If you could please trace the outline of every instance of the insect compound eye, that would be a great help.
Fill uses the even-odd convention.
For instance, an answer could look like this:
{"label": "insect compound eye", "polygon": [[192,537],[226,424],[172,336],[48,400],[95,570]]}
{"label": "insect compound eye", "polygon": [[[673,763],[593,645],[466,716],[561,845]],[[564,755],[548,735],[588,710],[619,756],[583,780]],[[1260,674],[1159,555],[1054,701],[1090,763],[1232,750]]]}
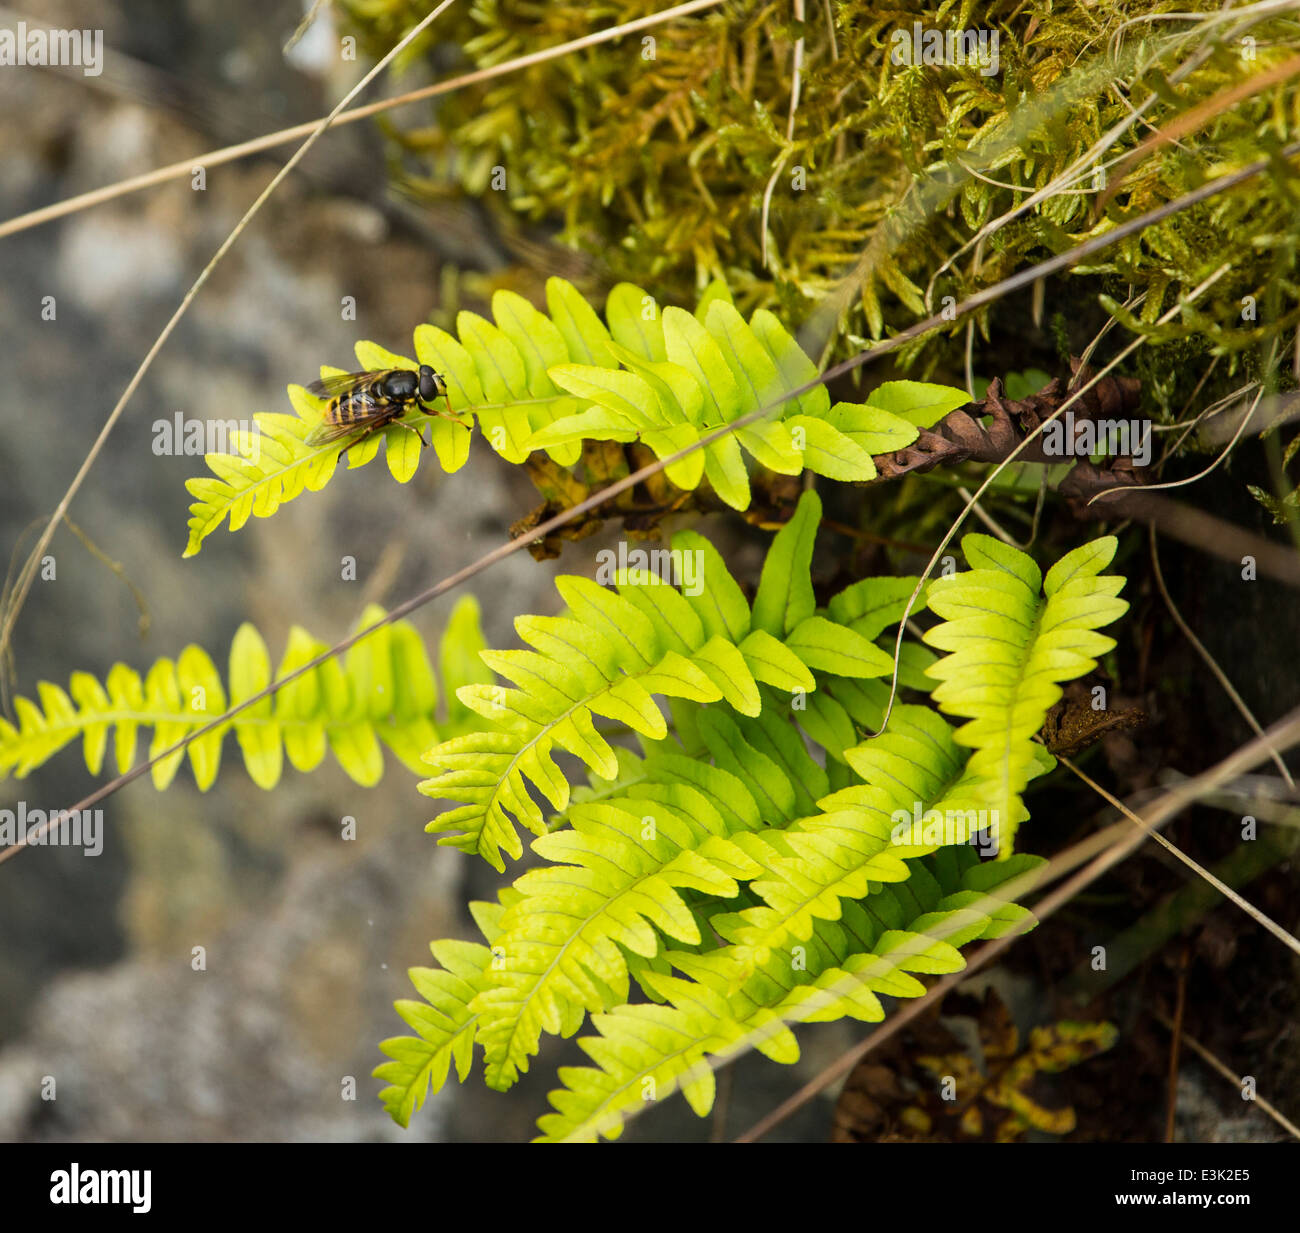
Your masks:
{"label": "insect compound eye", "polygon": [[422,400],[428,402],[441,395],[443,391],[443,386],[440,376],[427,365],[422,365],[419,371],[419,393]]}

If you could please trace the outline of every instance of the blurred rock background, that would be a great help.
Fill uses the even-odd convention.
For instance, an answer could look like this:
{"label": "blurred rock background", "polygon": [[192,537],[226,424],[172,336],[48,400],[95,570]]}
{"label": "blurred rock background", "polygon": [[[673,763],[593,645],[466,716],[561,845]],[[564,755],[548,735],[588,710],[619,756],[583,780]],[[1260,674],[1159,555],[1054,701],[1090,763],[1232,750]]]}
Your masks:
{"label": "blurred rock background", "polygon": [[[429,938],[475,935],[463,904],[491,894],[498,880],[487,866],[436,845],[421,829],[435,809],[391,757],[381,786],[362,790],[329,762],[309,777],[290,770],[272,794],[252,786],[229,740],[221,777],[202,795],[185,769],[165,795],[139,781],[106,801],[103,855],[35,848],[0,868],[0,1139],[93,1140],[515,1140],[529,1138],[558,1064],[583,1060],[571,1042],[552,1042],[510,1094],[451,1084],[403,1133],[375,1101],[379,1039],[405,1030],[390,1003],[411,994],[405,968],[428,962]],[[392,605],[499,545],[537,498],[530,485],[476,442],[468,468],[450,480],[428,461],[411,485],[395,485],[380,459],[234,534],[218,530],[196,558],[183,562],[189,499],[183,481],[204,471],[200,459],[153,454],[155,420],[240,418],[288,408],[285,384],[310,379],[322,362],[349,366],[357,338],[408,352],[414,325],[474,299],[513,259],[472,202],[420,209],[387,193],[381,141],[369,120],[328,133],[242,236],[156,360],[69,512],[72,520],[144,597],[147,631],[130,587],[65,527],[53,540],[57,580],[36,583],[14,637],[16,691],[84,669],[102,678],[117,659],[139,669],[197,642],[222,666],[238,623],[254,620],[277,658],[294,622],[331,641],[347,632],[369,600]],[[108,61],[102,76],[37,68],[0,68],[0,219],[325,113],[365,68],[340,61],[328,10],[287,59],[282,49],[303,16],[296,0],[33,0],[20,13],[0,8],[0,22],[103,29]],[[208,171],[203,192],[182,178],[0,241],[0,551],[21,564],[37,518],[52,511],[131,374],[202,267],[295,146]],[[720,1078],[720,1119],[699,1121],[675,1098],[629,1126],[628,1139],[705,1139],[740,1133],[864,1034],[863,1026],[845,1022],[802,1033],[804,1060],[787,1069],[750,1056]],[[515,614],[556,611],[555,565],[520,554],[473,580],[491,644],[512,645]],[[23,782],[5,781],[2,805],[67,806],[93,788],[77,743]],[[1184,1072],[1179,1134],[1192,1139],[1272,1137],[1259,1115],[1225,1121],[1198,1076]],[[779,1128],[773,1139],[824,1140],[835,1088]],[[1187,678],[1206,694],[1187,713],[1238,720],[1194,663]],[[550,273],[572,274],[553,251],[513,279],[534,296]],[[561,568],[585,573],[610,533],[566,548]],[[439,634],[455,595],[417,612],[413,622],[431,640]],[[1243,690],[1277,671],[1256,641]],[[1204,586],[1170,564],[1177,592],[1204,597]],[[1236,629],[1204,621],[1207,639],[1240,642]],[[344,815],[358,819],[356,842],[339,840]],[[341,580],[343,555],[357,558],[357,581]],[[207,971],[190,969],[192,947],[207,949]],[[355,297],[357,321],[342,320],[342,297]],[[44,296],[56,298],[56,320],[41,320]],[[58,1098],[41,1099],[47,1075]]]}

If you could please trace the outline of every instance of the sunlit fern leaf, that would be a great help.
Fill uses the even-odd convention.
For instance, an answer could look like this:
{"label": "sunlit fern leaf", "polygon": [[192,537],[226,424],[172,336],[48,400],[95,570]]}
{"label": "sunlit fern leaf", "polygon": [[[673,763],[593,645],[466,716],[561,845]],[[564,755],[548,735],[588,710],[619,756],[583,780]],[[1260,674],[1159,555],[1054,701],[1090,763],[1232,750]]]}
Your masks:
{"label": "sunlit fern leaf", "polygon": [[[829,615],[836,621],[849,627],[871,641],[901,619],[919,580],[916,576],[875,576],[852,584],[831,598],[827,606]],[[923,609],[928,585],[921,588],[918,598],[908,615]]]}
{"label": "sunlit fern leaf", "polygon": [[[673,550],[699,552],[703,587],[679,588],[640,568],[614,573],[618,593],[575,578],[559,581],[571,613],[558,619],[521,618],[517,628],[536,651],[486,653],[485,661],[515,682],[514,698],[483,689],[461,692],[482,713],[489,698],[512,716],[501,731],[444,743],[430,757],[445,770],[434,791],[468,803],[476,815],[454,810],[431,824],[482,852],[494,797],[513,838],[517,819],[539,834],[532,851],[547,863],[520,876],[500,920],[493,963],[459,1013],[482,1047],[488,1086],[506,1089],[528,1068],[544,1034],[572,1035],[589,1016],[601,1034],[582,1043],[598,1069],[561,1072],[572,1090],[557,1094],[545,1131],[569,1138],[613,1133],[644,1091],[680,1083],[700,1113],[712,1101],[712,1071],[698,1063],[750,1043],[778,1061],[798,1057],[788,1025],[854,1015],[880,1019],[879,996],[915,997],[925,990],[912,974],[958,971],[960,944],[1025,927],[1029,914],[997,888],[1041,861],[1005,853],[1010,834],[1027,815],[1019,792],[993,813],[997,784],[944,718],[929,707],[896,700],[884,734],[862,740],[882,725],[890,693],[892,625],[903,616],[917,579],[886,578],[849,586],[820,610],[808,579],[820,505],[809,491],[771,546],[752,610],[713,546],[694,532],[673,537]],[[508,782],[518,748],[576,705],[621,723],[638,737],[645,756],[611,746],[591,730],[579,755],[592,773],[590,784],[573,790],[553,760]],[[1087,583],[1110,557],[1085,548],[1048,572],[1045,636],[1115,588]],[[659,660],[670,655],[699,668],[714,693],[652,688]],[[627,692],[597,706],[596,698],[630,678],[669,699],[675,727],[670,735],[658,706]],[[898,674],[911,688],[927,689],[940,662],[924,647]],[[1046,750],[1030,741],[1020,769],[1025,783],[1054,765]],[[981,863],[971,839],[1000,839],[1004,860]],[[1079,656],[1050,661],[1060,680],[1088,666]],[[489,738],[502,765],[492,766],[477,752]],[[1040,687],[1032,673],[1022,683],[1037,707]],[[534,791],[559,811],[544,818]],[[1020,628],[1014,618],[999,614],[1006,635]],[[807,747],[807,735],[827,752],[824,760]],[[979,541],[966,550],[982,566]],[[1004,564],[1029,573],[1017,557]]]}
{"label": "sunlit fern leaf", "polygon": [[[816,812],[795,820],[784,828],[737,837],[735,844],[763,870],[749,885],[763,904],[740,912],[728,933],[737,982],[746,978],[773,953],[806,940],[820,920],[837,920],[846,902],[866,899],[875,883],[900,882],[912,875],[908,860],[933,853],[943,846],[968,843],[988,820],[983,814],[978,779],[967,772],[967,752],[955,743],[950,725],[926,706],[895,705],[886,732],[847,751],[847,759],[861,782],[820,798]],[[1050,768],[1045,757],[1036,765],[1036,773]]]}
{"label": "sunlit fern leaf", "polygon": [[554,422],[532,438],[533,447],[571,444],[587,439],[622,441],[640,439],[663,459],[716,428],[767,407],[770,414],[666,467],[668,478],[679,487],[693,490],[706,476],[720,497],[736,509],[748,507],[750,493],[741,447],[769,471],[797,475],[804,467],[839,480],[865,481],[877,475],[871,453],[903,448],[916,438],[916,429],[901,417],[875,407],[838,404],[834,410],[820,385],[791,399],[785,396],[818,375],[814,364],[771,313],[760,310],[748,324],[725,296],[714,294],[693,314],[671,307],[662,309],[640,288],[621,283],[610,292],[606,314],[618,325],[608,350],[624,369],[575,364],[552,369],[553,380],[588,403],[586,409]]}
{"label": "sunlit fern leaf", "polygon": [[[701,944],[701,921],[686,900],[690,890],[717,904],[738,894],[733,878],[755,878],[764,868],[743,855],[749,845],[730,842],[730,835],[781,826],[828,791],[828,779],[779,705],[775,691],[759,691],[764,704],[757,718],[732,717],[716,707],[704,708],[698,724],[713,763],[669,754],[641,760],[622,750],[616,778],[606,790],[583,789],[561,817],[572,829],[553,831],[532,843],[534,853],[558,863],[523,875],[514,886],[524,896],[507,912],[498,945],[501,954],[473,1008],[479,1012],[488,1086],[510,1087],[537,1048],[539,1037],[628,999],[631,956],[653,961],[659,957],[663,940]],[[624,594],[661,622],[661,633],[683,639],[678,648],[687,653],[703,638],[704,628],[683,597],[650,574],[619,575]],[[798,538],[802,528],[793,523],[781,535]],[[811,687],[814,677],[800,664],[799,671]],[[946,730],[943,720],[925,711],[933,723]]]}
{"label": "sunlit fern leaf", "polygon": [[633,793],[662,800],[673,809],[697,809],[710,818],[716,813],[726,834],[759,829],[765,824],[758,804],[743,782],[721,767],[672,752],[669,745],[666,752],[657,752],[640,762],[641,779],[628,782],[611,796],[617,799]]}
{"label": "sunlit fern leaf", "polygon": [[[571,359],[561,329],[517,295],[502,290],[493,300],[497,326],[473,314],[461,314],[462,342],[427,324],[415,331],[415,360],[362,340],[355,349],[362,369],[434,367],[447,381],[450,405],[462,422],[458,424],[440,416],[409,411],[402,421],[422,431],[426,428],[442,470],[452,473],[465,464],[476,410],[483,418],[482,426],[494,447],[511,461],[523,461],[522,441],[534,430],[577,408],[546,376],[545,366]],[[231,453],[210,453],[205,458],[215,477],[192,478],[186,486],[194,497],[186,556],[197,554],[204,539],[228,518],[231,531],[240,529],[251,516],[268,517],[304,491],[320,491],[333,475],[340,443],[311,447],[305,439],[319,423],[328,401],[310,396],[302,386],[290,385],[289,396],[297,417],[263,412],[253,416],[260,432],[234,434]],[[346,451],[352,469],[371,461],[383,441],[390,471],[399,482],[407,482],[420,464],[422,449],[412,432],[394,425],[370,436]],[[556,459],[570,465],[577,460],[579,446],[551,451]],[[585,342],[575,357],[590,358]],[[322,367],[322,377],[342,370]]]}
{"label": "sunlit fern leaf", "polygon": [[738,893],[734,880],[758,872],[726,837],[764,826],[760,809],[741,781],[720,767],[671,753],[642,759],[620,750],[620,777],[605,789],[577,788],[562,822],[573,826],[535,840],[533,851],[558,863],[527,873],[513,886],[519,896],[504,915],[494,947],[500,959],[485,975],[482,992],[475,1000],[489,1086],[507,1088],[527,1065],[542,1032],[557,1033],[581,1021],[581,1013],[606,1010],[628,998],[628,978],[645,969],[637,960],[659,960],[664,936],[682,945],[701,941],[708,922],[688,901],[730,899]]}
{"label": "sunlit fern leaf", "polygon": [[311,398],[301,386],[289,386],[289,397],[298,416],[267,413],[254,414],[259,434],[236,433],[230,453],[209,453],[204,457],[214,476],[187,480],[186,487],[196,501],[190,508],[189,539],[184,556],[197,554],[203,540],[228,518],[231,531],[240,529],[251,516],[270,517],[284,501],[291,500],[305,490],[318,491],[327,483],[335,468],[339,446],[312,448],[304,440],[319,423],[325,402]]}
{"label": "sunlit fern leaf", "polygon": [[748,724],[741,726],[734,718],[718,709],[704,711],[698,716],[697,730],[713,763],[741,781],[758,806],[766,826],[780,826],[792,819],[798,813],[798,790],[777,761],[751,741],[755,727]]}
{"label": "sunlit fern leaf", "polygon": [[[439,722],[437,680],[419,633],[408,622],[398,621],[377,631],[348,650],[342,663],[330,659],[152,767],[153,784],[161,790],[171,783],[187,754],[199,789],[206,790],[218,777],[225,735],[233,728],[249,776],[268,790],[279,782],[285,757],[297,771],[315,770],[330,749],[349,777],[368,787],[382,777],[384,744],[410,769],[422,771],[421,754],[438,735],[470,726],[470,716],[454,708],[447,723]],[[102,685],[87,672],[73,673],[68,690],[40,681],[36,700],[15,699],[16,726],[0,719],[0,773],[22,777],[80,737],[88,770],[98,775],[103,765],[111,729],[117,771],[125,774],[135,763],[140,728],[152,728],[150,759],[328,649],[327,644],[294,625],[276,672],[263,638],[251,624],[243,624],[235,635],[228,659],[228,688],[207,653],[192,644],[174,660],[158,659],[143,677],[123,664],[115,664]],[[457,606],[442,641],[443,663],[458,663],[463,650],[475,655],[482,645],[476,600],[466,595]],[[491,675],[478,661],[461,667],[454,681],[482,681]],[[377,622],[385,610],[370,604],[357,625],[358,631]]]}
{"label": "sunlit fern leaf", "polygon": [[[556,416],[573,412],[579,405],[550,381],[546,366],[572,359],[592,362],[589,338],[567,327],[577,315],[568,290],[554,293],[565,319],[554,323],[513,292],[499,291],[493,300],[495,324],[473,314],[461,314],[459,340],[427,324],[415,329],[415,359],[362,340],[355,346],[361,369],[434,367],[446,380],[451,408],[461,423],[417,411],[408,412],[401,421],[427,433],[442,470],[453,473],[465,464],[476,416],[491,445],[511,461],[523,461],[525,439]],[[328,400],[311,396],[301,385],[290,385],[289,398],[297,416],[259,412],[253,417],[260,432],[234,434],[233,453],[210,453],[204,458],[214,475],[186,482],[194,498],[186,556],[197,554],[204,539],[228,519],[231,531],[241,528],[251,516],[268,517],[304,491],[320,491],[334,474],[340,442],[312,447],[305,442],[324,414]],[[399,482],[407,482],[417,470],[423,451],[412,432],[392,425],[346,450],[350,468],[372,461],[383,442],[390,471]],[[556,460],[572,466],[580,447],[551,451]],[[342,371],[323,366],[322,376]]]}
{"label": "sunlit fern leaf", "polygon": [[885,410],[922,429],[929,429],[945,415],[971,401],[969,394],[966,390],[924,382],[901,380],[883,383],[868,396],[867,405]]}
{"label": "sunlit fern leaf", "polygon": [[[732,965],[726,949],[699,955],[669,952],[683,976],[644,975],[665,997],[667,1005],[626,1005],[592,1018],[601,1035],[579,1041],[596,1066],[561,1068],[563,1088],[549,1094],[555,1111],[538,1120],[543,1141],[583,1141],[618,1137],[627,1114],[680,1088],[697,1115],[707,1115],[715,1097],[710,1057],[724,1058],[749,1043],[774,1061],[793,1063],[800,1051],[788,1024],[829,1021],[846,1016],[873,1023],[885,1017],[878,995],[917,997],[926,989],[913,975],[957,972],[964,965],[958,947],[1003,927],[1001,922],[969,905],[969,876],[979,870],[972,852],[964,861],[915,861],[905,900],[885,886],[872,896],[873,913],[856,904],[847,905],[840,921],[821,921],[806,945],[802,967],[773,955],[738,990],[731,992]],[[726,918],[715,918],[715,927],[727,928]]]}
{"label": "sunlit fern leaf", "polygon": [[1062,692],[1059,683],[1085,674],[1116,642],[1095,630],[1123,616],[1129,605],[1117,597],[1125,578],[1100,574],[1116,553],[1117,541],[1112,535],[1089,542],[1060,559],[1044,576],[1029,555],[988,536],[973,533],[963,538],[963,551],[971,570],[932,581],[927,602],[943,622],[925,633],[927,643],[949,653],[926,671],[940,682],[931,695],[944,712],[969,719],[955,734],[956,742],[974,749],[969,771],[984,781],[987,802],[1000,818],[999,857],[1010,856],[1022,808],[1021,795],[1042,754],[1031,739]]}
{"label": "sunlit fern leaf", "polygon": [[777,637],[783,637],[813,615],[816,607],[810,573],[813,548],[821,517],[821,501],[815,492],[809,491],[801,500],[792,519],[786,526],[787,534],[775,543],[765,559],[753,607],[754,625]]}

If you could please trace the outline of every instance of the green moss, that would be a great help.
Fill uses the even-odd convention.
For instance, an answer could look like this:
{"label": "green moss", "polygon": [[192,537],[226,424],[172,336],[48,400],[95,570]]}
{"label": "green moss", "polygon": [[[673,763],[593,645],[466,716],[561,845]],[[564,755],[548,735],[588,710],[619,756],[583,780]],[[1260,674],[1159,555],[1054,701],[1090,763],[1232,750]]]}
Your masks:
{"label": "green moss", "polygon": [[[1031,0],[881,6],[868,0],[808,1],[803,25],[793,22],[794,4],[748,0],[620,39],[439,100],[427,124],[392,133],[423,169],[426,192],[449,180],[486,201],[507,228],[521,221],[560,223],[562,240],[597,257],[610,281],[632,280],[667,302],[689,303],[711,278],[725,277],[742,312],[763,304],[832,338],[826,358],[840,357],[978,289],[1277,148],[1294,136],[1300,98],[1288,82],[1226,106],[1134,165],[1114,197],[1103,204],[1091,164],[1073,189],[1053,193],[974,244],[979,228],[1007,216],[1108,134],[1110,176],[1150,133],[1285,59],[1300,27],[1293,14],[1263,22],[1222,14],[1216,0],[1105,5]],[[1147,293],[1124,326],[1163,341],[1200,336],[1232,375],[1239,354],[1289,331],[1300,321],[1293,234],[1298,194],[1294,167],[1282,163],[1251,188],[1212,199],[1113,247],[1065,280],[1070,303],[1045,306],[1068,317],[1109,289],[1117,302]],[[483,0],[440,21],[430,51],[441,65],[482,66],[659,10],[662,0],[612,0],[602,5]],[[891,37],[918,21],[923,29],[985,28],[999,35],[999,69],[890,64]],[[415,0],[345,0],[345,10],[372,49],[385,47],[424,10]],[[924,369],[964,364],[964,324],[907,347],[900,362]],[[1229,268],[1194,310],[1159,328],[1158,315],[1225,263]],[[794,41],[805,39],[800,102],[787,144]],[[770,201],[766,266],[760,236],[764,194],[778,166]],[[1168,372],[1154,382],[1166,404],[1183,374]],[[488,188],[493,167],[506,168],[504,191]],[[1176,9],[1199,20],[1151,21]],[[1242,319],[1246,297],[1254,297],[1256,320]]]}

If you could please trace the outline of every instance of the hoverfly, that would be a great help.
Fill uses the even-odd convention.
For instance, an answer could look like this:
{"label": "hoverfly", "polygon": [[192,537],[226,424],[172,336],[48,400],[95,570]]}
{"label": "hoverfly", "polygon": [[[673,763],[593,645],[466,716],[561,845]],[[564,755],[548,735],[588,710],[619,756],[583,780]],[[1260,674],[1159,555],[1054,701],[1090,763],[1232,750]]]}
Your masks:
{"label": "hoverfly", "polygon": [[433,413],[461,422],[452,412],[445,379],[428,365],[421,365],[418,372],[399,368],[339,374],[314,381],[306,387],[309,394],[330,399],[322,421],[306,438],[307,446],[318,446],[342,439],[359,429],[366,430],[340,450],[340,456],[374,432],[394,424],[416,434],[422,446],[426,445],[423,435],[413,426],[400,422],[400,416],[413,407],[421,409],[438,396],[447,399],[447,411],[434,409]]}

